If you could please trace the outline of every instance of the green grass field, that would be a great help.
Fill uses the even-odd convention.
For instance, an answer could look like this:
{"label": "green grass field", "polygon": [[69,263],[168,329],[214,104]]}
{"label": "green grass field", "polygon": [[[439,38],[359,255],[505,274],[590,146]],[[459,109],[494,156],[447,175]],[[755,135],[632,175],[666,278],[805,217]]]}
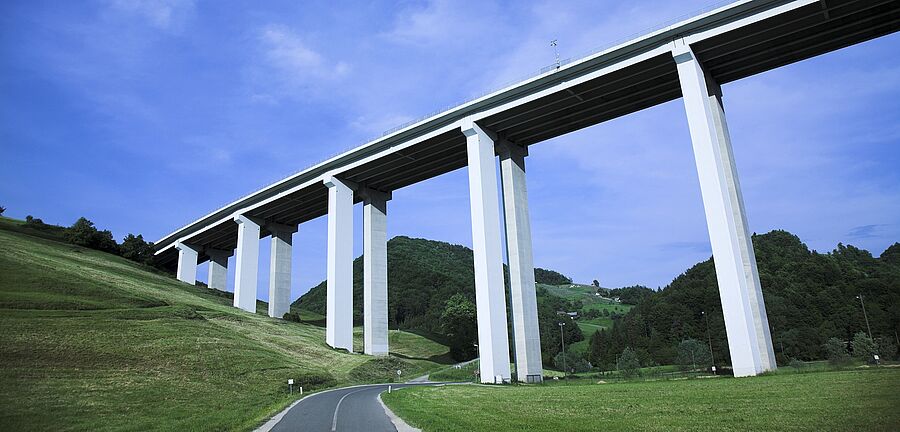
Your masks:
{"label": "green grass field", "polygon": [[[607,311],[611,314],[615,312],[621,315],[625,314],[634,306],[618,303],[595,295],[596,289],[594,286],[576,284],[554,285],[538,284],[538,286],[546,289],[548,293],[572,301],[580,301],[582,306],[579,312],[583,313],[590,310]],[[589,319],[583,317],[579,318],[576,322],[579,327],[587,338],[600,329],[612,327],[613,323],[609,316],[601,316],[601,317]]]}
{"label": "green grass field", "polygon": [[[230,296],[207,288],[180,283],[172,277],[112,255],[51,240],[53,235],[33,236],[18,222],[0,217],[0,364],[0,430],[249,430],[297,398],[287,395],[286,379],[293,378],[308,391],[332,386],[396,379],[395,370],[400,367],[409,378],[442,368],[449,361],[446,347],[411,333],[391,332],[391,344],[397,355],[388,360],[333,350],[324,343],[324,327],[267,318],[263,302],[255,315],[232,308]],[[361,350],[361,331],[357,331],[357,345]]]}
{"label": "green grass field", "polygon": [[523,386],[487,386],[473,385],[402,389],[382,396],[385,403],[408,423],[425,431],[569,431],[633,430],[638,431],[746,431],[750,430],[835,431],[900,431],[900,368],[880,368],[872,370],[779,374],[748,378],[718,378],[597,384],[592,381]]}

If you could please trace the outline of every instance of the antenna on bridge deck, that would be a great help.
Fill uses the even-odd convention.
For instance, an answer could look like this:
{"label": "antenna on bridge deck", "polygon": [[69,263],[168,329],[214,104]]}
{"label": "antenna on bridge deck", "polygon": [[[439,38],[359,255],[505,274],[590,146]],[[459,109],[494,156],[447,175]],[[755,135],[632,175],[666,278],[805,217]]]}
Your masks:
{"label": "antenna on bridge deck", "polygon": [[559,69],[561,65],[560,62],[560,58],[557,46],[558,46],[558,41],[555,39],[550,41],[550,46],[554,48],[555,58],[555,69]]}

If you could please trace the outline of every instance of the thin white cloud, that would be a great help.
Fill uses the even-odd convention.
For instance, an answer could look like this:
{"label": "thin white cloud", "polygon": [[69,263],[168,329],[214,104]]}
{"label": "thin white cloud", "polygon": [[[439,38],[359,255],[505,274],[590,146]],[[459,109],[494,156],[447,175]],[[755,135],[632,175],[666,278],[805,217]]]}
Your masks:
{"label": "thin white cloud", "polygon": [[193,13],[195,6],[195,0],[111,0],[109,4],[111,10],[127,15],[135,16],[144,20],[150,25],[158,29],[168,31],[180,31],[183,27],[188,17]]}
{"label": "thin white cloud", "polygon": [[298,34],[289,27],[279,24],[269,24],[259,31],[260,51],[264,61],[264,69],[257,72],[257,80],[260,85],[274,84],[280,88],[254,93],[253,101],[271,103],[279,98],[271,93],[304,94],[318,86],[324,85],[347,76],[351,71],[351,65],[347,62],[330,60],[313,48]]}
{"label": "thin white cloud", "polygon": [[387,39],[394,42],[421,47],[472,47],[474,43],[480,46],[495,44],[498,40],[494,39],[485,40],[485,36],[489,36],[508,24],[507,20],[497,17],[508,17],[512,9],[501,10],[492,2],[485,1],[475,2],[450,2],[446,0],[431,0],[421,6],[413,6],[400,11],[396,16],[391,30],[384,34]]}

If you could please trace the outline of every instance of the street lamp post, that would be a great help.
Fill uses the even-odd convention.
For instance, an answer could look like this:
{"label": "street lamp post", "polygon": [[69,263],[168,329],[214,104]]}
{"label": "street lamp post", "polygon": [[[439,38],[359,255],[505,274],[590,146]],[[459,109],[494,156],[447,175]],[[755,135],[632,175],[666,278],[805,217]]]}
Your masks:
{"label": "street lamp post", "polygon": [[564,336],[563,327],[567,324],[564,322],[559,322],[560,331],[561,339],[562,352],[564,372],[564,377],[566,377],[568,373],[566,357],[565,350]]}
{"label": "street lamp post", "polygon": [[711,340],[711,336],[708,318],[708,316],[705,311],[701,311],[701,313],[705,319],[707,329],[708,343],[711,357],[713,365],[713,373],[716,374],[715,367],[715,359]]}
{"label": "street lamp post", "polygon": [[[861,306],[863,311],[866,324],[869,337],[873,344],[875,343],[871,330],[864,303],[863,296],[861,293],[856,296],[860,301]],[[874,357],[875,365],[879,364],[879,356],[876,354]],[[877,349],[877,343],[876,346],[876,351]]]}
{"label": "street lamp post", "polygon": [[868,319],[864,303],[862,294],[861,293],[857,295],[857,297],[860,301],[861,305],[863,311],[866,324],[868,333],[870,339],[874,341]]}

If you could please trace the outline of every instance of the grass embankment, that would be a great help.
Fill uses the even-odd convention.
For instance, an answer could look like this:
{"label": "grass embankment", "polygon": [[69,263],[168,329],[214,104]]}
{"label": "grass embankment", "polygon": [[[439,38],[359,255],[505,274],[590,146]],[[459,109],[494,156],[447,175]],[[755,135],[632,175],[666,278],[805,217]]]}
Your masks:
{"label": "grass embankment", "polygon": [[[544,288],[549,293],[555,296],[563,298],[570,301],[577,301],[581,302],[582,306],[578,311],[582,316],[575,320],[577,324],[587,338],[595,332],[604,328],[609,328],[613,325],[611,316],[612,312],[621,315],[626,314],[633,306],[619,303],[596,295],[597,288],[593,286],[576,284],[552,285],[538,284],[538,286]],[[607,311],[607,315],[594,318],[585,318],[583,314],[590,310],[596,310],[600,312]]]}
{"label": "grass embankment", "polygon": [[748,378],[717,378],[670,381],[629,382],[612,384],[577,383],[518,386],[453,386],[403,389],[382,396],[385,403],[407,422],[426,431],[560,431],[634,430],[647,431],[699,430],[729,431],[764,430],[844,431],[900,429],[900,368],[880,368],[872,370],[859,370],[797,374],[777,374]]}
{"label": "grass embankment", "polygon": [[[166,275],[119,257],[52,240],[53,233],[33,237],[19,222],[0,217],[0,364],[0,430],[249,430],[291,402],[285,380],[293,378],[308,391],[331,386],[396,379],[396,369],[403,368],[405,378],[437,369],[446,347],[410,333],[390,335],[400,357],[380,359],[333,350],[324,343],[324,328],[265,317],[265,302],[254,315],[232,308],[230,295],[202,287],[183,284]],[[356,344],[361,349],[361,333]]]}

